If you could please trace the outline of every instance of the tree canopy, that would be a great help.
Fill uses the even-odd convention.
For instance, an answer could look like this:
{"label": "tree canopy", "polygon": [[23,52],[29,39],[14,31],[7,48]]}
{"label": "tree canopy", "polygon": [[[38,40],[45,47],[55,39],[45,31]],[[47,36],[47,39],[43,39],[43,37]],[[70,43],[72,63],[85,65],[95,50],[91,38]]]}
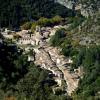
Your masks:
{"label": "tree canopy", "polygon": [[9,26],[10,27],[17,27],[22,23],[28,21],[33,21],[39,19],[41,17],[48,17],[48,18],[52,17],[56,15],[59,15],[63,17],[68,16],[72,16],[72,11],[63,6],[59,4],[54,2],[54,0],[9,0],[3,1],[5,0],[0,0],[0,5],[1,3],[0,10],[0,26],[3,27]]}

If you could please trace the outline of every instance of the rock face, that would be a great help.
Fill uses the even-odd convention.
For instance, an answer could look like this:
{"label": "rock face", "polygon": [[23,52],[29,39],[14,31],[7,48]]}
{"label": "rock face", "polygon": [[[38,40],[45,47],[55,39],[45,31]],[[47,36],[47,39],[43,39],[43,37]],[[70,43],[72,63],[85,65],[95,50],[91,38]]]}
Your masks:
{"label": "rock face", "polygon": [[100,11],[100,1],[98,0],[88,0],[90,1],[84,0],[57,0],[55,1],[63,5],[68,8],[73,9],[75,6],[75,10],[80,10],[82,15],[86,17],[93,16],[94,15],[96,11]]}
{"label": "rock face", "polygon": [[80,7],[81,13],[82,15],[88,18],[90,16],[96,15],[94,14],[98,11],[100,11],[100,2],[98,1],[99,2],[91,3],[88,2],[88,4],[82,3],[84,4],[79,4],[82,6]]}
{"label": "rock face", "polygon": [[56,2],[58,2],[66,7],[70,9],[74,9],[73,8],[76,2],[75,0],[56,0]]}

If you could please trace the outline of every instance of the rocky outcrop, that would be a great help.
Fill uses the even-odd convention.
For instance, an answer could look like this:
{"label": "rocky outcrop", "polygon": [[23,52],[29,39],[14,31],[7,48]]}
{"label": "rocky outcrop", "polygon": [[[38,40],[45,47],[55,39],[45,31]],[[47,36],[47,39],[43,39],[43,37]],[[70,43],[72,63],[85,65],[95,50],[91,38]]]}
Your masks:
{"label": "rocky outcrop", "polygon": [[74,9],[73,8],[76,2],[76,0],[57,0],[55,1],[61,4],[70,9]]}
{"label": "rocky outcrop", "polygon": [[94,12],[100,11],[100,1],[98,0],[91,0],[87,1],[83,0],[57,0],[55,1],[63,5],[68,8],[73,9],[75,8],[75,10],[80,10],[82,15],[86,17],[92,16],[96,13]]}
{"label": "rocky outcrop", "polygon": [[[95,4],[91,3],[85,4],[86,3],[83,4],[79,4],[81,5],[80,10],[82,15],[88,18],[90,16],[96,15],[95,14],[96,12],[100,10],[100,7],[99,2],[97,3],[93,3]],[[99,5],[99,6],[98,7],[98,5]],[[76,7],[77,7],[77,6],[76,5]]]}

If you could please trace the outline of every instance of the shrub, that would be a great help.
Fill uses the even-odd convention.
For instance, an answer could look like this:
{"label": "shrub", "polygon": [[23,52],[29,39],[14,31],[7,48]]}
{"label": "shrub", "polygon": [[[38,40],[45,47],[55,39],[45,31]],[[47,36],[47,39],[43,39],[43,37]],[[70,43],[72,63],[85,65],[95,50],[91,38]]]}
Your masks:
{"label": "shrub", "polygon": [[56,16],[51,19],[53,24],[58,24],[62,22],[63,20],[63,18],[59,16]]}
{"label": "shrub", "polygon": [[31,29],[32,31],[33,32],[34,32],[37,25],[42,26],[40,27],[52,26],[58,24],[60,24],[63,20],[63,18],[59,16],[56,16],[52,18],[48,18],[42,17],[38,20],[37,21],[32,23],[33,22],[27,22],[21,26],[21,30],[24,30],[22,29],[26,30]]}
{"label": "shrub", "polygon": [[77,40],[72,41],[72,46],[75,47],[79,46],[80,39],[79,41],[79,39],[75,39]]}
{"label": "shrub", "polygon": [[38,20],[37,24],[38,22],[38,25],[43,26],[47,26],[51,24],[50,21],[50,19],[42,17]]}
{"label": "shrub", "polygon": [[37,22],[33,22],[35,23],[32,23],[31,30],[33,33],[35,31],[37,24],[38,26]]}
{"label": "shrub", "polygon": [[65,33],[64,29],[61,29],[57,30],[57,31],[54,36],[51,37],[50,42],[52,46],[60,46],[62,42],[64,37],[65,37]]}
{"label": "shrub", "polygon": [[58,24],[62,22],[63,20],[63,18],[59,16],[56,16],[52,18],[51,19],[42,17],[37,21],[38,25],[43,26],[50,26]]}
{"label": "shrub", "polygon": [[32,23],[31,22],[27,22],[21,26],[21,30],[27,30],[31,28]]}

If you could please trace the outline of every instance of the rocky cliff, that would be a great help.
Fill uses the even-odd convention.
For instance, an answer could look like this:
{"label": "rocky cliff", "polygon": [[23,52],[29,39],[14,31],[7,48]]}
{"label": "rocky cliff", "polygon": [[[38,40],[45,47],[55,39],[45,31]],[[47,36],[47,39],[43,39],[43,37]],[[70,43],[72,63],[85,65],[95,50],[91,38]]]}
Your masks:
{"label": "rocky cliff", "polygon": [[76,1],[74,0],[57,0],[55,1],[63,5],[68,8],[73,9],[74,4],[75,6]]}
{"label": "rocky cliff", "polygon": [[55,1],[63,5],[68,8],[76,10],[80,10],[82,15],[86,17],[87,17],[91,16],[95,14],[95,12],[100,11],[100,1],[98,0],[87,0],[89,1],[85,0],[57,0]]}

